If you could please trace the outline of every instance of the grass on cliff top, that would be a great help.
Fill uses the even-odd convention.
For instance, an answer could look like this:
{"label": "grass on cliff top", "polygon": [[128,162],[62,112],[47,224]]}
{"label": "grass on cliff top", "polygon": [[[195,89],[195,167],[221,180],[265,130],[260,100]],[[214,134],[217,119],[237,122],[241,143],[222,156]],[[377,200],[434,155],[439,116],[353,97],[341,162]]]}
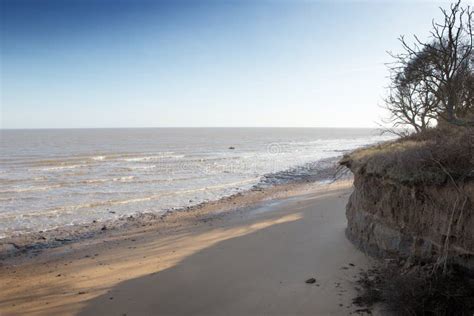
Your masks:
{"label": "grass on cliff top", "polygon": [[370,147],[357,150],[346,156],[341,160],[341,164],[350,168],[354,173],[369,174],[385,177],[407,184],[428,184],[433,185],[442,184],[452,179],[456,181],[467,181],[474,178],[474,128],[458,128],[453,127],[440,129],[434,128],[393,141]]}

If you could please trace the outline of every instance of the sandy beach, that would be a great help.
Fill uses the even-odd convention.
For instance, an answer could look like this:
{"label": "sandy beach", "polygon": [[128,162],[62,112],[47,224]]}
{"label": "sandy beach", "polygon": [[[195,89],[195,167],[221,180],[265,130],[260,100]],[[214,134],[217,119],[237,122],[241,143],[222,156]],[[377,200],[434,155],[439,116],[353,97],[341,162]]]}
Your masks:
{"label": "sandy beach", "polygon": [[1,0],[0,55],[1,66],[0,87],[0,316],[156,316],[271,316],[474,315],[474,0],[430,1],[320,1],[287,1]]}
{"label": "sandy beach", "polygon": [[[345,206],[351,190],[351,181],[346,181],[325,186],[310,184],[289,190],[283,194],[255,192],[249,197],[236,197],[236,199],[253,201],[242,207],[242,201],[226,201],[226,205],[240,205],[237,209],[222,211],[222,204],[216,203],[208,208],[172,215],[160,224],[143,225],[107,231],[93,238],[2,260],[0,268],[0,315],[248,315],[347,315],[358,309],[350,303],[355,295],[355,279],[361,268],[367,268],[373,261],[358,250],[345,238],[344,231],[346,227]],[[311,285],[304,282],[311,277],[317,281]]]}

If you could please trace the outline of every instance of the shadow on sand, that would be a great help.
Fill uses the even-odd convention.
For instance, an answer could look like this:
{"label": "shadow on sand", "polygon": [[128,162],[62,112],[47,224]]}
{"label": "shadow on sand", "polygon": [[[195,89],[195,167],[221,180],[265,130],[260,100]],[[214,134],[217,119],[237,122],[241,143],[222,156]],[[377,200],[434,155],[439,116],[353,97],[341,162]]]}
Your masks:
{"label": "shadow on sand", "polygon": [[[283,315],[346,315],[352,310],[351,301],[354,296],[352,281],[358,271],[357,267],[367,265],[368,259],[344,238],[346,191],[337,191],[323,197],[308,197],[298,201],[291,201],[264,215],[266,219],[275,220],[293,214],[292,220],[284,220],[241,236],[224,240],[191,255],[166,270],[122,282],[112,288],[105,294],[86,302],[79,315]],[[306,284],[305,280],[312,277],[316,278],[316,284]]]}

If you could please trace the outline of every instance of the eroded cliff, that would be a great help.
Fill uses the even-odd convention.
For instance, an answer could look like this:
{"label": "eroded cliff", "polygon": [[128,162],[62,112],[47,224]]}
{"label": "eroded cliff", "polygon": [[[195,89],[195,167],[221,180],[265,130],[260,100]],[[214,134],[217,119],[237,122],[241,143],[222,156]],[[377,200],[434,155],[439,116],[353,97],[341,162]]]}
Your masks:
{"label": "eroded cliff", "polygon": [[349,200],[346,212],[348,221],[347,234],[348,238],[364,251],[372,255],[385,256],[414,256],[437,260],[444,255],[464,266],[474,269],[474,134],[472,128],[453,132],[435,131],[414,137],[405,138],[398,141],[356,151],[346,156],[341,160],[341,164],[349,168],[354,173],[354,190]]}

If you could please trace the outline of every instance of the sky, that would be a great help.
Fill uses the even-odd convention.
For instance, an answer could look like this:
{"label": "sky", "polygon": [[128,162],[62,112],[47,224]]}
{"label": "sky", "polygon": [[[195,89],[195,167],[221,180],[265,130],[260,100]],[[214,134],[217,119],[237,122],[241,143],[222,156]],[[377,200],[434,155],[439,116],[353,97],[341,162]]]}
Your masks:
{"label": "sky", "polygon": [[387,51],[400,52],[399,35],[417,35],[427,39],[433,18],[440,18],[439,6],[448,7],[448,2],[418,1],[233,1],[69,0],[0,0],[1,76],[0,128],[75,128],[110,127],[375,127],[385,114],[380,107],[388,84],[386,63],[392,61]]}

